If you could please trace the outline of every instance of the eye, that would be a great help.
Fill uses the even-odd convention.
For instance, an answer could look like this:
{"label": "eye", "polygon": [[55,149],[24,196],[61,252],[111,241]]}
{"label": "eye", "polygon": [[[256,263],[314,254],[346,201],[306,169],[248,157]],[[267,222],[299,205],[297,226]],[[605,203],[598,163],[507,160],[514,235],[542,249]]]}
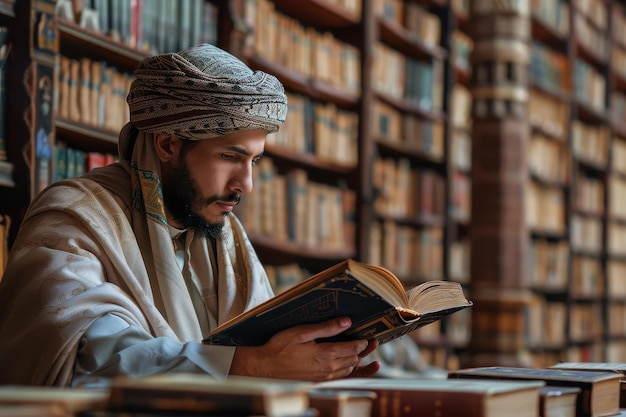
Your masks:
{"label": "eye", "polygon": [[230,153],[223,153],[220,155],[222,159],[230,161],[233,161],[237,159],[237,155]]}
{"label": "eye", "polygon": [[252,165],[254,166],[258,164],[262,158],[262,156],[261,156],[254,158],[252,161]]}

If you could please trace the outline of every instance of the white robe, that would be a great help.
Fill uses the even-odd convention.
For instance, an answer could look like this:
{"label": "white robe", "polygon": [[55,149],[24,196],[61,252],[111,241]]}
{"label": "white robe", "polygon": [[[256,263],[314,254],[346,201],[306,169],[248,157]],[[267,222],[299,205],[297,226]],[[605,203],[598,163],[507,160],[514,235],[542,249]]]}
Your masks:
{"label": "white robe", "polygon": [[[189,349],[204,357],[209,366],[199,368],[228,371],[234,348],[202,346],[199,342],[209,331],[199,318],[188,287],[178,266],[169,232],[164,221],[159,182],[153,171],[122,162],[93,172],[83,178],[63,181],[52,185],[33,200],[15,241],[0,287],[0,383],[24,384],[69,385],[72,379],[79,341],[94,322],[101,317],[113,317],[152,338],[165,338]],[[240,223],[232,214],[225,220],[225,237],[213,243],[205,238],[187,237],[188,265],[190,273],[205,280],[215,291],[203,291],[204,305],[214,305],[214,315],[207,309],[210,323],[219,324],[272,296],[272,291],[264,271]],[[210,264],[211,250],[214,254],[215,265]],[[184,354],[184,347],[177,354]]]}

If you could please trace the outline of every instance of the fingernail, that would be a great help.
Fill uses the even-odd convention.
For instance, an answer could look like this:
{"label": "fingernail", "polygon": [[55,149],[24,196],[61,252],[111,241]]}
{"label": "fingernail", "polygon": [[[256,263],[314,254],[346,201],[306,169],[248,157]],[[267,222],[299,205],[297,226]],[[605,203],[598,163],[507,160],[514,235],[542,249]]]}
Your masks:
{"label": "fingernail", "polygon": [[349,318],[341,318],[339,323],[341,327],[349,327],[351,324],[351,322]]}

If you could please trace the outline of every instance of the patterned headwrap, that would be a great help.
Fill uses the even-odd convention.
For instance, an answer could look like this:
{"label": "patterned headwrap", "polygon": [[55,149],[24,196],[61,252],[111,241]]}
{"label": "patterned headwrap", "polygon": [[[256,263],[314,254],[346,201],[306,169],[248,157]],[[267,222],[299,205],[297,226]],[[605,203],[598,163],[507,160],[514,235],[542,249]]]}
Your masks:
{"label": "patterned headwrap", "polygon": [[130,110],[130,122],[120,131],[119,152],[120,158],[129,160],[138,131],[149,133],[180,133],[183,137],[206,138],[224,135],[238,130],[263,129],[270,133],[277,131],[285,119],[287,111],[287,99],[282,85],[276,77],[261,71],[254,71],[230,53],[210,44],[203,44],[184,51],[159,55],[144,59],[134,74],[136,78],[132,84],[127,99]]}

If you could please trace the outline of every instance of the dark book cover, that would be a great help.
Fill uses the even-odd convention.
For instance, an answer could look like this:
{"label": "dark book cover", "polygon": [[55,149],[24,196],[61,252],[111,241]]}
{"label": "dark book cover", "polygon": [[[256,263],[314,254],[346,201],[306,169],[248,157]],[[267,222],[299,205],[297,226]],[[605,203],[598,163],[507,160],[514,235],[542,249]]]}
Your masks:
{"label": "dark book cover", "polygon": [[[271,306],[274,299],[269,301],[271,308],[257,310],[256,314],[248,315],[246,319],[236,321],[230,326],[217,329],[204,340],[204,344],[253,346],[265,344],[273,334],[296,325],[316,323],[343,316],[349,316],[352,321],[352,327],[339,335],[319,341],[334,341],[364,339],[377,339],[381,344],[396,338],[471,305],[466,299],[462,304],[434,311],[422,312],[411,317],[407,312],[392,305],[358,279],[353,273],[346,269],[336,269],[336,273],[319,280],[309,280],[302,283],[310,286],[303,291],[297,291],[288,297],[283,297],[283,301]],[[412,306],[416,309],[420,306]]]}
{"label": "dark book cover", "polygon": [[360,390],[374,392],[376,396],[373,401],[370,417],[417,417],[426,416],[449,417],[537,417],[539,409],[539,389],[545,384],[540,381],[507,381],[416,379],[372,378],[346,378],[316,384],[316,389],[333,390]]}
{"label": "dark book cover", "polygon": [[610,372],[598,372],[544,368],[499,367],[495,366],[463,369],[449,372],[449,378],[481,378],[527,380],[538,380],[543,381],[550,386],[580,387],[581,391],[577,401],[577,415],[595,417],[612,415],[618,412],[620,401],[620,381],[621,375]]}
{"label": "dark book cover", "polygon": [[304,415],[309,408],[308,391],[313,387],[312,383],[304,381],[290,381],[266,378],[231,376],[226,380],[220,381],[207,374],[181,373],[166,373],[135,377],[119,377],[114,380],[109,391],[108,411],[143,413],[153,412],[170,413],[177,413],[181,415],[246,416],[288,417]]}

